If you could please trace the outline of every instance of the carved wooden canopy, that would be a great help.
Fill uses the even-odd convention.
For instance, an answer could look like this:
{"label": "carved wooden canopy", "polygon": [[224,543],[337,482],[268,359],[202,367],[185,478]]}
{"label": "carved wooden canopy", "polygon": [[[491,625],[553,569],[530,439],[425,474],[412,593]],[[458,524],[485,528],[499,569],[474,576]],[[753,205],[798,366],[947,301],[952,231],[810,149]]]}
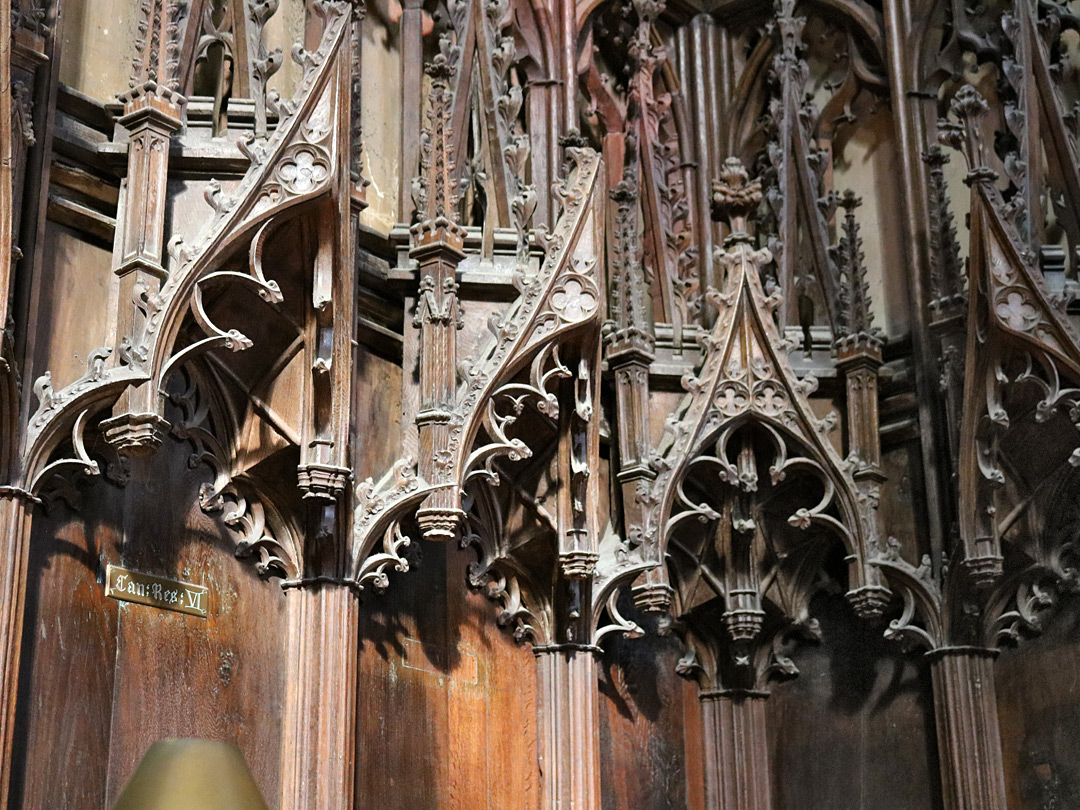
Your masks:
{"label": "carved wooden canopy", "polygon": [[[601,719],[600,682],[631,638],[679,651],[650,665],[697,682],[680,761],[698,760],[703,807],[756,810],[775,807],[776,684],[795,676],[807,646],[821,641],[824,604],[928,670],[936,793],[947,810],[1005,810],[1007,792],[994,658],[1043,632],[1077,588],[1080,350],[1075,299],[1080,259],[1080,9],[1066,0],[775,0],[412,0],[374,4],[342,0],[116,0],[106,6],[132,38],[120,69],[74,53],[90,3],[13,0],[0,16],[0,242],[9,257],[0,274],[0,808],[33,805],[35,765],[19,737],[31,726],[54,595],[40,559],[55,514],[116,529],[118,544],[80,551],[103,595],[101,567],[138,560],[173,569],[199,526],[258,572],[244,587],[282,607],[279,729],[273,807],[361,807],[365,673],[377,664],[359,629],[399,593],[425,600],[424,554],[468,562],[454,597],[480,592],[496,605],[487,614],[535,657],[535,732],[529,759],[545,809],[633,806],[608,790],[627,752]],[[160,497],[195,507],[161,552],[132,530],[156,504],[144,491],[174,457],[199,484]],[[103,801],[123,771],[119,724],[108,732]],[[126,612],[97,628],[115,646]]]}

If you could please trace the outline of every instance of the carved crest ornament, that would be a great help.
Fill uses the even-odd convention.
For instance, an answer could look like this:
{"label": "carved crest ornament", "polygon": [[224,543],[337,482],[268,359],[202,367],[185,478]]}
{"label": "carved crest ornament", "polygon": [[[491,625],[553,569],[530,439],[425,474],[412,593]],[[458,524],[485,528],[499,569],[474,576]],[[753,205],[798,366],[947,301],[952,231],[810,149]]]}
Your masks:
{"label": "carved crest ornament", "polygon": [[[1043,632],[1064,594],[1079,590],[1076,502],[1080,463],[1080,342],[1072,300],[1080,251],[1077,56],[1080,16],[1063,1],[992,4],[777,0],[774,6],[722,0],[699,12],[660,0],[403,2],[390,23],[401,38],[400,134],[366,148],[361,125],[380,78],[367,76],[366,8],[354,0],[311,0],[288,66],[277,41],[278,0],[141,0],[130,82],[101,112],[113,128],[93,154],[120,179],[108,237],[112,259],[105,345],[79,347],[87,367],[81,377],[47,369],[22,333],[33,297],[20,292],[42,262],[37,207],[80,234],[102,223],[47,188],[40,206],[41,140],[67,138],[64,156],[90,154],[36,110],[56,55],[55,3],[16,0],[6,15],[5,104],[4,246],[14,258],[0,273],[5,330],[0,368],[0,688],[0,774],[14,757],[28,551],[33,523],[96,475],[122,485],[175,443],[202,477],[197,507],[227,528],[237,555],[287,592],[290,664],[282,725],[280,807],[352,808],[356,787],[358,619],[387,588],[407,588],[425,543],[452,543],[470,555],[466,586],[493,601],[492,618],[536,655],[537,745],[543,808],[601,808],[599,676],[612,639],[658,633],[681,647],[676,671],[698,685],[705,805],[726,810],[772,809],[768,700],[776,682],[797,676],[799,649],[820,639],[816,599],[841,593],[853,615],[928,664],[946,810],[1005,810],[1006,793],[993,669],[999,651]],[[392,463],[368,464],[355,422],[364,409],[356,347],[372,333],[391,346],[401,383],[401,447]],[[853,168],[880,136],[901,176],[873,180]],[[390,192],[373,182],[381,159],[402,167]],[[294,387],[287,414],[266,398],[281,379]],[[893,218],[898,257],[868,227]],[[173,188],[203,183],[200,215]],[[918,5],[937,38],[903,22]],[[897,481],[902,456],[919,482]],[[0,809],[14,794],[0,776]],[[373,205],[394,224],[376,229]],[[964,175],[942,145],[963,154]]]}

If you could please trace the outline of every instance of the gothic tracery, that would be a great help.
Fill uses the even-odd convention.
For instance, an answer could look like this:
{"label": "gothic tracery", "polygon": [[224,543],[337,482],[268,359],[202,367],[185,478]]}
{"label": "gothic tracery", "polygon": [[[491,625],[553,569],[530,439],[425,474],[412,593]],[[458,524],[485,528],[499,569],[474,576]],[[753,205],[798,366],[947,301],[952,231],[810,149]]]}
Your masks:
{"label": "gothic tracery", "polygon": [[[1064,806],[1080,778],[1026,763],[999,671],[1023,671],[1030,642],[1076,612],[1080,382],[1076,297],[1080,251],[1080,8],[1071,0],[808,0],[680,2],[668,0],[147,0],[91,5],[70,0],[14,0],[0,11],[0,154],[2,347],[0,385],[0,807],[110,807],[153,731],[237,739],[271,807],[476,806],[481,795],[546,809],[656,806],[760,810],[795,807],[785,780],[817,732],[784,714],[809,649],[827,649],[835,669],[894,666],[896,685],[911,668],[928,710],[899,719],[931,742],[894,742],[927,772],[910,778],[943,810]],[[209,584],[211,616],[181,626],[104,595],[107,565]],[[123,66],[95,62],[91,26],[133,31]],[[92,731],[78,777],[53,777],[47,754]],[[439,766],[405,786],[411,721]],[[864,705],[856,724],[832,705],[819,709],[870,747],[883,745]],[[829,629],[837,618],[892,644],[855,651]],[[47,684],[85,658],[94,670],[65,697]],[[870,785],[893,785],[889,763],[871,762]],[[92,704],[109,722],[40,719],[79,713]],[[185,667],[198,658],[215,684],[207,693]],[[175,643],[175,673],[146,662]],[[880,787],[880,807],[912,807],[894,790]],[[1078,752],[1075,739],[1046,755],[1057,763]],[[839,787],[821,807],[855,806]],[[647,711],[647,692],[675,705]]]}

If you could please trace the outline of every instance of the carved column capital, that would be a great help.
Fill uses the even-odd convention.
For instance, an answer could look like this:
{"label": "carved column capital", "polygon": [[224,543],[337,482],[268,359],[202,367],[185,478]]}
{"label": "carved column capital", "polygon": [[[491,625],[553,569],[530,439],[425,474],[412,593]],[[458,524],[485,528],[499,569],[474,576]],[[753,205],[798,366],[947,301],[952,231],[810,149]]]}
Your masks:
{"label": "carved column capital", "polygon": [[147,126],[152,127],[166,135],[179,130],[183,126],[187,100],[182,94],[151,80],[134,87],[117,97],[124,106],[123,112],[117,122],[130,132]]}
{"label": "carved column capital", "polygon": [[884,343],[883,337],[877,334],[864,332],[857,332],[837,338],[834,344],[837,354],[837,362],[838,370],[845,371],[849,369],[867,368],[876,371],[883,364],[882,351]]}
{"label": "carved column capital", "polygon": [[669,613],[674,597],[675,590],[668,582],[658,579],[653,579],[646,575],[638,580],[630,589],[635,606],[648,613],[663,615]]}
{"label": "carved column capital", "polygon": [[1002,554],[996,552],[1001,546],[995,538],[975,538],[976,549],[985,550],[986,553],[978,553],[963,560],[962,564],[977,589],[984,590],[989,588],[999,582],[1004,573],[1004,558]]}
{"label": "carved column capital", "polygon": [[867,620],[879,619],[893,602],[892,593],[887,587],[880,585],[866,585],[847,592],[844,596],[860,618]]}
{"label": "carved column capital", "polygon": [[424,538],[428,540],[448,542],[457,537],[465,518],[465,512],[457,506],[452,504],[445,505],[435,502],[440,500],[437,496],[439,492],[445,493],[450,501],[457,503],[456,489],[448,487],[437,491],[430,496],[427,502],[429,504],[417,510],[416,519]]}
{"label": "carved column capital", "polygon": [[28,505],[37,505],[42,503],[42,499],[36,496],[29,490],[23,487],[8,485],[4,485],[0,487],[0,500],[19,500]]}
{"label": "carved column capital", "polygon": [[107,442],[123,456],[143,456],[153,454],[162,443],[170,428],[169,422],[155,413],[123,413],[102,421],[99,426]]}
{"label": "carved column capital", "polygon": [[636,326],[632,326],[612,332],[607,336],[605,355],[609,368],[614,369],[629,365],[640,365],[647,368],[655,358],[655,336]]}
{"label": "carved column capital", "polygon": [[298,486],[303,492],[303,498],[330,501],[335,502],[339,501],[348,489],[352,475],[352,470],[346,467],[327,464],[310,463],[298,465]]}

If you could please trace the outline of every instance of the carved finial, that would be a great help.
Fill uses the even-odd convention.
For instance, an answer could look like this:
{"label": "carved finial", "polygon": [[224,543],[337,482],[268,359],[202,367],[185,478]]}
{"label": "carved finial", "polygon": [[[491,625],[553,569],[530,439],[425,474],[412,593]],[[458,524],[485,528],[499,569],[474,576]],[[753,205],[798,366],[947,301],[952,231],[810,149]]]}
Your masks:
{"label": "carved finial", "polygon": [[963,295],[963,270],[953,217],[949,207],[949,195],[944,175],[944,167],[949,161],[949,157],[936,143],[923,153],[923,159],[929,169],[929,193],[928,197],[930,225],[931,308],[939,308]]}
{"label": "carved finial", "polygon": [[455,71],[452,49],[445,48],[424,68],[431,81],[427,124],[421,136],[421,159],[420,174],[413,184],[413,195],[420,221],[412,229],[416,247],[438,243],[446,243],[460,251],[464,241],[464,229],[452,219],[458,203],[458,189],[453,174],[451,119],[453,101],[450,83]]}
{"label": "carved finial", "polygon": [[748,171],[737,157],[730,157],[725,160],[720,173],[720,179],[713,182],[712,193],[712,209],[713,219],[719,221],[727,221],[731,230],[729,241],[749,241],[749,235],[747,231],[747,221],[756,211],[762,199],[762,189],[760,180],[749,181]]}
{"label": "carved finial", "polygon": [[839,305],[839,330],[843,335],[871,334],[873,316],[862,249],[862,240],[859,233],[859,226],[854,212],[863,202],[848,188],[838,200],[845,213],[842,228],[843,234],[838,244],[832,251],[840,276]]}
{"label": "carved finial", "polygon": [[33,392],[38,402],[38,411],[45,411],[54,408],[58,403],[59,399],[54,391],[52,384],[50,371],[46,371],[44,374],[37,378],[33,386]]}
{"label": "carved finial", "polygon": [[627,51],[629,58],[629,69],[631,73],[655,67],[664,57],[664,49],[653,45],[653,25],[665,8],[665,0],[630,0],[629,5],[637,19],[637,28],[627,44]]}
{"label": "carved finial", "polygon": [[626,335],[632,334],[651,349],[652,337],[649,331],[653,325],[646,309],[647,286],[643,273],[641,236],[639,232],[638,205],[639,193],[638,178],[639,168],[636,158],[636,149],[629,149],[621,180],[608,194],[616,205],[614,242],[611,260],[611,313],[617,331]]}
{"label": "carved finial", "polygon": [[987,156],[982,133],[982,121],[989,109],[986,100],[974,87],[968,84],[959,89],[950,103],[950,113],[958,120],[941,119],[938,123],[939,130],[938,137],[942,143],[959,150],[964,154],[969,170],[965,181],[969,186],[975,183],[992,182],[998,178],[998,173],[987,165]]}
{"label": "carved finial", "polygon": [[137,26],[136,55],[132,63],[133,70],[129,85],[133,88],[147,87],[158,92],[165,90],[170,94],[179,92],[179,62],[181,39],[181,20],[187,15],[188,5],[186,0],[143,0],[140,4],[140,16]]}
{"label": "carved finial", "polygon": [[371,181],[364,176],[364,155],[362,115],[363,111],[362,52],[362,22],[366,15],[366,6],[362,0],[353,0],[353,17],[350,35],[351,57],[352,62],[350,148],[350,178],[354,188],[353,195],[354,205],[362,208],[367,206],[365,190]]}
{"label": "carved finial", "polygon": [[788,70],[798,71],[805,78],[807,71],[807,67],[800,57],[802,48],[802,35],[806,20],[802,17],[794,17],[795,0],[777,0],[774,4],[774,13],[776,17],[776,23],[780,36],[780,47],[774,59],[774,64],[777,74],[781,74]]}

